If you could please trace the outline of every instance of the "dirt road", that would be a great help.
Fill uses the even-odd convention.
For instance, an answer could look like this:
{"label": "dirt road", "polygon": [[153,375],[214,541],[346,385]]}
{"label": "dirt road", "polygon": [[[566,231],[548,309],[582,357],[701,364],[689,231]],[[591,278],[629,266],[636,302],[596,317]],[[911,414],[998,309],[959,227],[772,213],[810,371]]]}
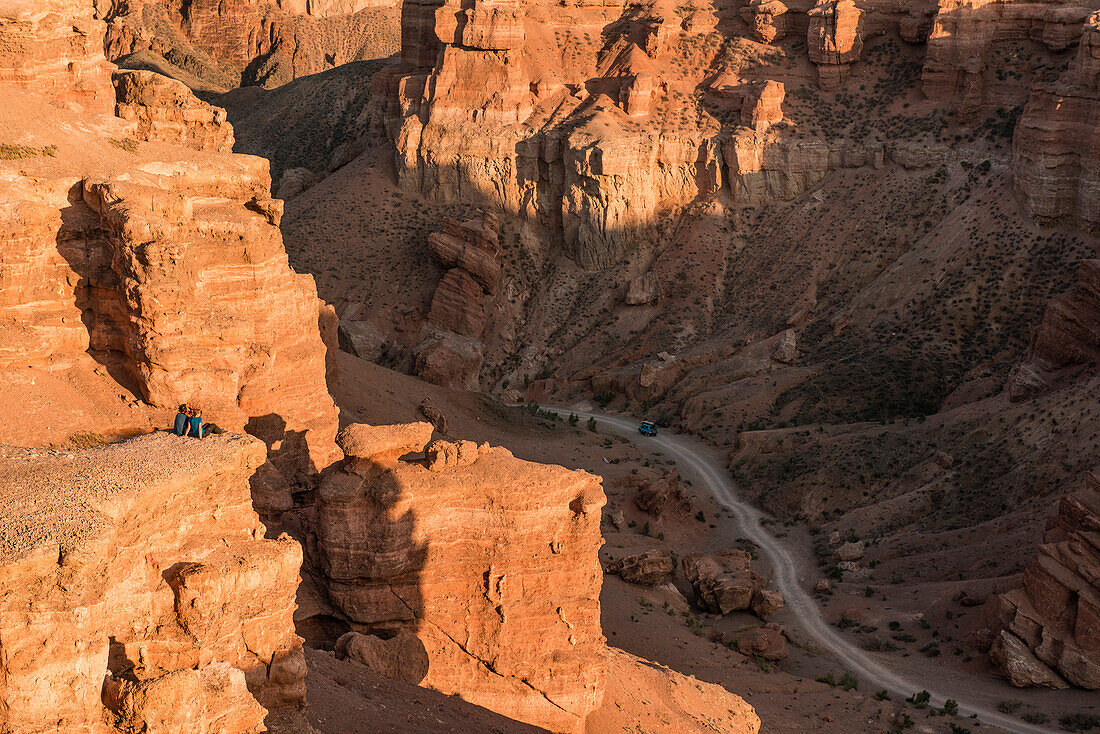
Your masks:
{"label": "dirt road", "polygon": [[870,687],[887,689],[893,697],[905,698],[923,689],[930,692],[932,705],[941,706],[948,697],[958,702],[960,717],[976,714],[982,722],[1019,734],[1049,734],[1055,730],[1027,723],[968,698],[967,687],[947,688],[943,681],[912,679],[892,668],[889,661],[874,657],[846,639],[825,620],[821,609],[798,575],[799,567],[796,556],[760,524],[762,512],[737,497],[728,474],[706,446],[685,436],[660,433],[654,437],[639,437],[636,421],[613,416],[544,406],[548,410],[563,415],[574,413],[583,419],[594,418],[602,427],[622,436],[646,442],[646,446],[655,447],[682,467],[690,467],[703,481],[718,503],[734,514],[742,535],[756,543],[772,564],[777,587],[783,595],[786,605],[796,618],[802,633],[814,641]]}

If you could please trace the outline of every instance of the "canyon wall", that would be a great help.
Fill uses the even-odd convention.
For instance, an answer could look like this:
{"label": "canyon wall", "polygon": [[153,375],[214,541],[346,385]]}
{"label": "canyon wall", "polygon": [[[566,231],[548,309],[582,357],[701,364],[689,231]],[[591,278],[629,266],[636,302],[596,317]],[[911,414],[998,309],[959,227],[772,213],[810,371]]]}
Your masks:
{"label": "canyon wall", "polygon": [[1069,219],[1075,221],[1084,229],[1095,232],[1100,228],[1100,147],[1098,129],[1100,122],[1100,13],[1093,13],[1084,24],[1082,37],[1074,59],[1066,73],[1053,83],[1036,85],[1017,125],[1013,143],[1014,173],[1017,190],[1029,212],[1036,219],[1051,224]]}
{"label": "canyon wall", "polygon": [[351,61],[387,56],[396,49],[396,34],[386,32],[387,20],[396,14],[399,4],[391,0],[336,0],[331,2],[224,0],[109,0],[97,4],[99,16],[107,20],[105,47],[111,61],[144,51],[158,56],[190,78],[223,91],[243,85],[278,86],[300,76],[314,74]]}
{"label": "canyon wall", "polygon": [[[337,439],[347,458],[340,471],[327,475],[318,491],[310,543],[332,604],[346,616],[353,630],[337,648],[392,675],[452,694],[505,715],[557,731],[581,731],[585,717],[600,704],[605,677],[604,640],[600,630],[599,594],[602,577],[596,555],[601,542],[599,526],[604,497],[597,478],[587,473],[517,460],[506,450],[468,442],[431,441],[431,423],[374,427],[355,424],[343,430]],[[424,452],[425,459],[401,460],[402,456]]]}
{"label": "canyon wall", "polygon": [[[117,75],[117,119],[65,111],[72,94],[54,83],[54,70],[46,68],[44,85],[18,76],[0,84],[6,121],[24,131],[21,146],[0,165],[0,192],[8,204],[0,220],[6,243],[0,250],[0,322],[0,369],[52,372],[93,367],[108,374],[144,403],[134,409],[167,412],[186,401],[201,406],[207,419],[229,430],[247,431],[267,442],[271,458],[255,480],[258,508],[271,515],[290,507],[290,491],[306,485],[339,454],[333,441],[338,414],[325,385],[325,347],[318,334],[319,303],[312,278],[290,270],[278,226],[283,204],[270,198],[267,161],[228,153],[234,137],[222,111],[196,100],[184,86],[142,71]],[[5,46],[0,66],[18,69],[18,59],[52,49],[54,28],[80,29],[92,23],[90,4],[72,3],[51,13],[10,18],[24,41],[17,47]],[[116,91],[105,73],[72,80],[82,99],[115,99]],[[109,69],[100,51],[81,45],[86,56],[72,61],[71,69]],[[70,432],[89,427],[69,424]]]}
{"label": "canyon wall", "polygon": [[305,698],[305,661],[292,621],[302,548],[286,536],[270,541],[251,504],[249,477],[266,460],[264,444],[247,436],[224,434],[199,442],[162,432],[99,448],[68,452],[0,446],[0,480],[6,489],[0,504],[0,660],[0,727],[14,734],[57,732],[210,731],[245,734],[262,731],[267,708],[302,705]]}
{"label": "canyon wall", "polygon": [[1059,504],[1057,515],[1049,519],[1037,557],[1025,570],[1021,587],[1000,597],[998,601],[1003,626],[994,642],[990,656],[1014,685],[1065,688],[1068,683],[1088,689],[1100,689],[1100,478],[1092,471],[1086,475],[1083,488],[1064,497]]}

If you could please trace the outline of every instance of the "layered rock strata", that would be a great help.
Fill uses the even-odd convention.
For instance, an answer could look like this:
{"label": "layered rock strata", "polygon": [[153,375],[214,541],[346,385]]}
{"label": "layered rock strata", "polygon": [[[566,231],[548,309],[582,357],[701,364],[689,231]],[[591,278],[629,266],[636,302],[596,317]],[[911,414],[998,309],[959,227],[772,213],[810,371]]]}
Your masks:
{"label": "layered rock strata", "polygon": [[1090,689],[1100,689],[1100,480],[1094,472],[1086,473],[1084,488],[1061,499],[1057,514],[1048,520],[1038,556],[1024,571],[1022,586],[998,598],[999,612],[1004,625],[995,642],[990,655],[1013,684],[1019,686],[1037,685],[1062,688],[1069,684]]}
{"label": "layered rock strata", "polygon": [[110,0],[98,4],[100,16],[108,20],[104,45],[109,58],[115,60],[139,52],[151,52],[216,89],[248,85],[278,86],[301,76],[314,74],[348,62],[390,53],[389,44],[376,27],[387,22],[381,10],[395,8],[399,4],[385,1],[341,0],[334,2],[271,0]]}
{"label": "layered rock strata", "polygon": [[475,390],[479,387],[479,375],[483,353],[483,338],[489,316],[489,308],[496,294],[500,271],[499,252],[499,224],[496,214],[483,211],[477,219],[464,223],[449,219],[444,220],[442,231],[429,234],[428,247],[432,258],[446,269],[433,295],[421,343],[414,349],[416,373],[426,381],[453,388]]}
{"label": "layered rock strata", "polygon": [[115,115],[137,124],[136,135],[142,140],[164,142],[212,152],[232,153],[234,141],[232,126],[227,122],[225,110],[202,102],[182,83],[149,71],[119,71],[113,76],[116,93]]}
{"label": "layered rock strata", "polygon": [[266,708],[301,705],[305,698],[305,661],[292,621],[302,548],[286,536],[270,541],[251,504],[248,478],[265,460],[265,446],[251,437],[226,433],[200,442],[163,432],[95,449],[65,452],[0,446],[0,478],[6,491],[0,502],[0,720],[5,731],[20,734],[54,732],[213,731],[242,734],[262,731]]}
{"label": "layered rock strata", "polygon": [[[558,731],[579,731],[587,714],[599,704],[604,681],[603,640],[599,625],[599,524],[604,498],[597,479],[585,473],[516,460],[507,450],[467,442],[430,444],[432,425],[424,423],[385,427],[352,425],[337,438],[347,457],[341,469],[325,478],[317,495],[315,527],[316,556],[333,605],[347,616],[354,632],[390,638],[407,633],[415,634],[416,654],[401,654],[400,677],[479,704],[504,715]],[[393,659],[384,645],[355,644],[361,658]],[[427,460],[400,460],[426,450]]]}
{"label": "layered rock strata", "polygon": [[928,98],[954,106],[963,116],[972,116],[985,107],[998,105],[1009,106],[1022,102],[1027,93],[1026,85],[1012,84],[1010,74],[1004,84],[1006,70],[1013,70],[1020,58],[1010,49],[1006,54],[1000,51],[1002,44],[1010,43],[1017,49],[1022,42],[1033,40],[1049,51],[1060,52],[1072,46],[1081,36],[1085,19],[1100,6],[1097,2],[1024,2],[1017,0],[940,0],[931,28],[922,74],[923,91]]}
{"label": "layered rock strata", "polygon": [[[280,236],[281,202],[268,197],[270,180],[265,159],[223,153],[231,145],[232,133],[221,112],[198,101],[180,85],[142,72],[118,76],[118,109],[127,120],[94,117],[55,109],[60,93],[50,78],[28,89],[23,79],[0,85],[4,121],[28,132],[21,154],[0,163],[0,192],[8,205],[0,215],[4,244],[0,249],[0,370],[29,369],[51,373],[93,360],[147,405],[170,411],[183,401],[200,405],[207,420],[261,437],[272,452],[254,481],[259,509],[272,515],[291,507],[290,490],[305,484],[335,458],[336,409],[325,386],[325,347],[318,333],[319,305],[312,277],[292,272]],[[72,15],[55,21],[77,28],[91,17],[91,2],[67,8]],[[24,41],[28,49],[51,48],[52,36]],[[115,93],[109,79],[98,79],[94,97]],[[73,68],[91,65],[94,52],[83,62],[74,59]]]}
{"label": "layered rock strata", "polygon": [[0,85],[31,90],[55,104],[78,112],[93,113],[110,113],[115,100],[110,81],[113,68],[104,58],[102,43],[104,24],[93,17],[86,0],[43,0],[34,2],[9,2],[0,7],[0,36],[4,42],[0,46]]}
{"label": "layered rock strata", "polygon": [[1013,140],[1013,173],[1017,190],[1030,214],[1039,221],[1052,224],[1071,219],[1087,230],[1100,231],[1100,127],[1100,13],[1095,13],[1086,20],[1076,55],[1067,72],[1054,84],[1035,86],[1017,126]]}

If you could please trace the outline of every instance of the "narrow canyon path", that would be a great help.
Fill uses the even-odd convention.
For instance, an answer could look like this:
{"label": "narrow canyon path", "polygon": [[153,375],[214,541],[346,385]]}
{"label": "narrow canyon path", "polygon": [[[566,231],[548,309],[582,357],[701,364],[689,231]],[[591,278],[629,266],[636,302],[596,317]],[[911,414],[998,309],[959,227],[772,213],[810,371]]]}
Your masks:
{"label": "narrow canyon path", "polygon": [[600,426],[632,440],[643,440],[647,446],[656,448],[682,466],[690,467],[704,482],[707,489],[718,503],[733,514],[742,535],[756,543],[772,564],[775,583],[803,633],[818,644],[863,683],[874,689],[884,688],[898,701],[923,689],[930,692],[932,705],[941,706],[948,697],[958,702],[960,718],[976,714],[982,723],[1020,734],[1049,734],[1057,730],[1031,724],[991,708],[972,694],[980,682],[968,679],[956,680],[945,674],[941,680],[915,679],[894,669],[887,660],[873,656],[845,638],[825,620],[822,610],[799,576],[799,564],[795,555],[760,524],[762,512],[736,496],[726,469],[714,456],[714,451],[700,442],[683,435],[660,433],[654,437],[640,437],[637,430],[637,421],[610,415],[542,406],[546,410],[565,416],[573,413],[585,420],[593,417]]}

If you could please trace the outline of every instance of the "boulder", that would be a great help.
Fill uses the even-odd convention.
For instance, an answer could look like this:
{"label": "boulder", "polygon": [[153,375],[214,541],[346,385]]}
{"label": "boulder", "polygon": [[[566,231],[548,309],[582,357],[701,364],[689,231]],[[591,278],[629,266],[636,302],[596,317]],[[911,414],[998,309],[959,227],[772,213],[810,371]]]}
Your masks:
{"label": "boulder", "polygon": [[1022,640],[1003,629],[994,641],[989,653],[992,660],[1008,678],[1011,684],[1018,687],[1040,686],[1057,689],[1064,689],[1069,687],[1063,678],[1037,658]]}
{"label": "boulder", "polygon": [[443,434],[447,433],[449,429],[449,423],[445,412],[434,404],[430,398],[425,398],[418,406],[418,411],[431,422],[437,431]]}
{"label": "boulder", "polygon": [[865,553],[864,543],[861,541],[845,542],[835,550],[833,555],[835,560],[843,562],[852,562],[857,561],[863,558]]}
{"label": "boulder", "polygon": [[388,678],[418,685],[428,672],[429,657],[420,639],[410,631],[401,630],[394,636],[387,638],[350,631],[340,637],[335,646],[336,658],[353,660]]}
{"label": "boulder", "polygon": [[645,586],[654,586],[662,582],[674,571],[674,567],[671,556],[668,552],[657,549],[650,549],[641,553],[628,555],[617,559],[607,565],[607,573],[618,574],[624,581]]}
{"label": "boulder", "polygon": [[722,614],[749,608],[755,593],[765,586],[765,579],[751,568],[751,555],[742,550],[726,550],[711,554],[691,553],[682,558],[682,567],[686,577],[695,590],[697,603],[706,611]]}
{"label": "boulder", "polygon": [[797,358],[797,337],[794,330],[789,329],[781,333],[771,356],[773,360],[782,364],[793,364]]}
{"label": "boulder", "polygon": [[762,627],[738,633],[737,642],[737,650],[745,655],[775,662],[789,658],[790,650],[781,626],[777,624],[768,624]]}
{"label": "boulder", "polygon": [[782,594],[778,591],[763,589],[759,589],[754,594],[750,606],[753,613],[759,618],[764,619],[769,616],[784,608],[785,604]]}
{"label": "boulder", "polygon": [[690,498],[685,492],[679,481],[679,473],[674,469],[670,469],[658,479],[639,489],[635,499],[635,503],[639,509],[656,518],[667,512],[681,515],[690,514],[693,507]]}

